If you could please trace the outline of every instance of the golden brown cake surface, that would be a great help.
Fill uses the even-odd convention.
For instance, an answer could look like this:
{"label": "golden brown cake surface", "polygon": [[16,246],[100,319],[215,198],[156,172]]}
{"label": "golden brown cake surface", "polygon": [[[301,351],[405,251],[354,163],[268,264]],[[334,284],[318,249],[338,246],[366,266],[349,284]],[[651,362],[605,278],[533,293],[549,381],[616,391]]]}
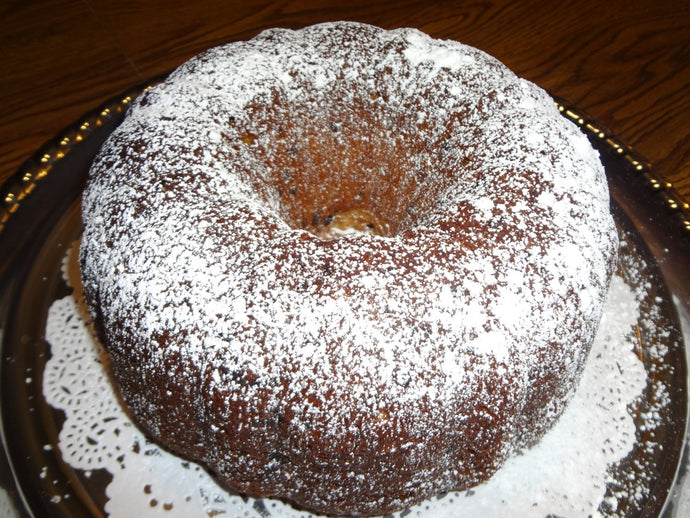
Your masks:
{"label": "golden brown cake surface", "polygon": [[600,318],[615,258],[616,240],[603,168],[584,135],[559,115],[549,96],[482,52],[458,43],[438,41],[412,29],[386,31],[362,24],[338,22],[298,30],[269,30],[250,40],[213,49],[184,64],[163,83],[138,98],[93,165],[83,201],[84,230],[81,259],[85,293],[123,398],[143,430],[172,450],[204,463],[231,489],[259,496],[277,496],[314,510],[336,514],[379,514],[399,509],[443,491],[471,487],[489,478],[509,455],[537,440],[562,412],[578,380]]}

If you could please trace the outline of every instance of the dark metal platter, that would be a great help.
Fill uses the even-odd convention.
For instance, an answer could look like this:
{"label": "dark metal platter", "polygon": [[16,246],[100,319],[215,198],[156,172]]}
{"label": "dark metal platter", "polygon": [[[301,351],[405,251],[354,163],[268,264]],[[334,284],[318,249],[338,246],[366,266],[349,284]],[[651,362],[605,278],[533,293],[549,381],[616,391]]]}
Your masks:
{"label": "dark metal platter", "polygon": [[[108,474],[103,472],[86,477],[63,462],[56,446],[63,416],[44,401],[42,391],[42,374],[50,349],[44,338],[46,315],[52,302],[68,293],[59,269],[67,248],[80,235],[79,200],[89,166],[104,140],[121,122],[132,99],[161,78],[157,78],[114,99],[66,129],[36,152],[0,189],[0,325],[2,345],[0,371],[0,406],[4,451],[0,448],[0,485],[15,501],[17,516],[74,517],[102,516]],[[684,454],[688,408],[686,359],[681,322],[690,322],[690,209],[650,165],[580,111],[560,99],[554,99],[563,115],[579,125],[601,154],[609,180],[615,216],[632,262],[636,262],[649,287],[645,300],[655,302],[655,319],[668,330],[668,351],[660,358],[644,357],[645,368],[663,383],[671,399],[662,412],[662,423],[653,430],[653,439],[638,432],[638,446],[616,468],[609,492],[619,491],[630,473],[644,468],[647,498],[623,503],[617,516],[636,517],[673,516],[674,492],[679,476],[684,474]],[[38,475],[45,467],[63,477],[42,478]],[[647,403],[643,400],[636,412],[643,413]],[[643,346],[656,338],[642,336]],[[657,448],[644,448],[653,440]]]}

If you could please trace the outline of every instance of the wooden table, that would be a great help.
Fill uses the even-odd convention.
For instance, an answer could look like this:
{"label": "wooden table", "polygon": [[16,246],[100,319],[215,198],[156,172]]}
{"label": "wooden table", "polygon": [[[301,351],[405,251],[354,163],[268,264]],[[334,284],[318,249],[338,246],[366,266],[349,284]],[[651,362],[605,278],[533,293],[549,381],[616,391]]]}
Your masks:
{"label": "wooden table", "polygon": [[41,144],[100,103],[136,84],[171,69],[204,49],[224,42],[251,37],[266,27],[281,26],[295,28],[320,21],[344,19],[357,20],[388,28],[414,26],[434,36],[458,40],[488,51],[518,73],[581,108],[649,161],[686,199],[690,199],[690,3],[684,0],[610,2],[586,1],[547,2],[543,0],[482,2],[416,1],[381,2],[376,0],[332,1],[236,1],[120,0],[38,0],[30,2],[3,0],[0,4],[0,97],[0,183],[7,179]]}

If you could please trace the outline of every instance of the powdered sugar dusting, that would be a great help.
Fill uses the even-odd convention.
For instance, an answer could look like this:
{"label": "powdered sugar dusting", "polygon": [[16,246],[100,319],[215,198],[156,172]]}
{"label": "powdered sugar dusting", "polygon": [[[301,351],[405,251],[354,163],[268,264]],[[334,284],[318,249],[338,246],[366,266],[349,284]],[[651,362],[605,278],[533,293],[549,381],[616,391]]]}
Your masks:
{"label": "powdered sugar dusting", "polygon": [[[367,512],[406,505],[422,496],[477,483],[491,475],[513,451],[535,440],[562,413],[580,374],[602,312],[616,241],[603,169],[584,137],[559,115],[548,96],[478,50],[455,43],[437,42],[413,30],[383,31],[366,25],[342,23],[318,25],[299,31],[269,30],[253,40],[213,49],[184,65],[166,82],[140,97],[95,161],[84,197],[83,272],[87,301],[104,338],[122,394],[144,429],[172,448],[209,464],[237,490],[282,495],[314,508]],[[388,223],[391,235],[349,235],[327,242],[303,229],[354,203],[374,212]],[[395,495],[381,502],[381,486]]]}
{"label": "powdered sugar dusting", "polygon": [[475,60],[471,54],[466,53],[463,45],[453,41],[446,41],[434,40],[427,35],[417,31],[409,31],[406,35],[406,39],[409,44],[404,53],[405,57],[413,66],[417,66],[423,63],[431,63],[434,69],[439,69],[444,68],[456,72],[463,66],[468,67],[475,65]]}

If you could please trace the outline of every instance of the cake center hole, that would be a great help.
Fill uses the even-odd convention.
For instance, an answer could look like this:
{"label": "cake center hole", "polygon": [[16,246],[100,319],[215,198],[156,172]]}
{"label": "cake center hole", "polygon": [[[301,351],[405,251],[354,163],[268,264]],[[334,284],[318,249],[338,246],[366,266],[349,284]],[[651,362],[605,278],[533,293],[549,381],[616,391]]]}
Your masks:
{"label": "cake center hole", "polygon": [[336,212],[325,217],[316,216],[313,221],[306,229],[321,238],[327,240],[331,240],[346,236],[365,234],[384,236],[389,234],[388,224],[380,217],[376,214],[369,210],[364,208],[358,208],[349,210]]}

